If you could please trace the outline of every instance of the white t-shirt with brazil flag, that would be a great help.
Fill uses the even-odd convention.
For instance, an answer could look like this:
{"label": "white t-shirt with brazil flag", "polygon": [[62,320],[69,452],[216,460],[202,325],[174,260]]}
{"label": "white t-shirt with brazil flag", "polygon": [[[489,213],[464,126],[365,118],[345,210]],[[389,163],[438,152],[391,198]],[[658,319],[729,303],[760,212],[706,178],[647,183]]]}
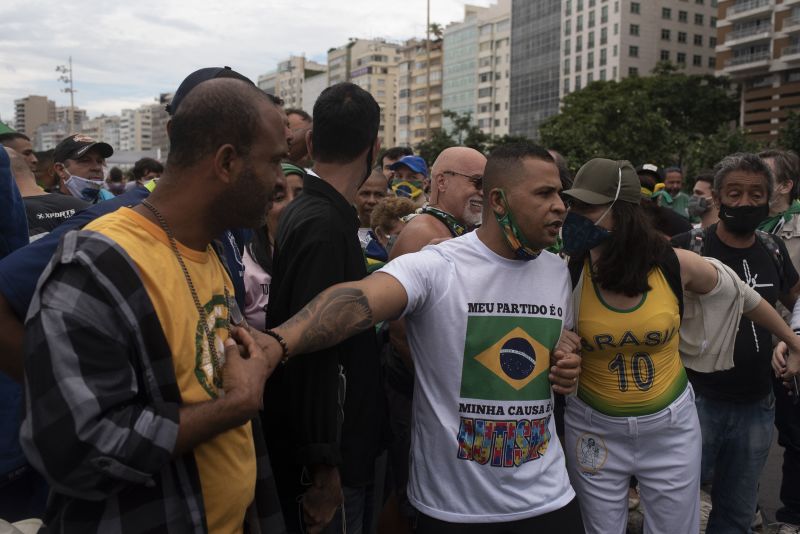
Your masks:
{"label": "white t-shirt with brazil flag", "polygon": [[410,346],[415,365],[411,465],[408,493],[410,503],[423,513],[440,520],[459,523],[480,523],[512,521],[541,515],[562,508],[574,498],[565,467],[564,454],[556,436],[551,391],[548,375],[550,356],[563,327],[572,327],[571,294],[568,270],[558,257],[544,251],[537,259],[527,262],[502,258],[487,248],[474,232],[390,261],[381,271],[395,277],[408,293],[408,305],[404,312]]}

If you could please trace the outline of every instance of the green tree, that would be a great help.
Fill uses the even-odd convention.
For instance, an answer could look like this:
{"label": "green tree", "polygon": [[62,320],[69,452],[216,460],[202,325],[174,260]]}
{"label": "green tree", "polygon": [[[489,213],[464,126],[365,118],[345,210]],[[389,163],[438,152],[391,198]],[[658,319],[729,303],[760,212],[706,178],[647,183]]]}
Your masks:
{"label": "green tree", "polygon": [[429,31],[433,36],[435,40],[440,40],[443,36],[443,29],[441,24],[435,22],[431,22],[429,26]]}
{"label": "green tree", "polygon": [[719,127],[717,131],[709,135],[703,136],[695,141],[688,149],[684,163],[684,174],[688,177],[693,177],[703,171],[711,170],[724,156],[738,152],[758,152],[762,147],[759,143],[747,135],[745,130],[724,125]]}
{"label": "green tree", "polygon": [[540,128],[540,136],[543,144],[564,154],[573,169],[595,156],[629,160],[636,164],[650,161],[662,164],[682,163],[695,143],[718,132],[719,128],[735,119],[737,114],[737,100],[728,91],[728,81],[710,76],[686,75],[667,63],[660,63],[650,77],[627,77],[619,82],[594,82],[564,98],[561,113],[547,120]]}
{"label": "green tree", "polygon": [[800,155],[800,114],[792,111],[788,115],[787,119],[782,126],[779,132],[777,143],[779,147],[788,150],[792,150]]}

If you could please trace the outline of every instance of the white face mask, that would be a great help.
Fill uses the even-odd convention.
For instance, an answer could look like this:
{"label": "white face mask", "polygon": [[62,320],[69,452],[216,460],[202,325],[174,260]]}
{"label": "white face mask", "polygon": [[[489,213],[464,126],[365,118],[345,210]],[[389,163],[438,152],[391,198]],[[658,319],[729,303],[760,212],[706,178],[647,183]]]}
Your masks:
{"label": "white face mask", "polygon": [[92,180],[80,177],[71,174],[64,184],[73,196],[89,202],[94,202],[96,201],[103,183],[102,180]]}

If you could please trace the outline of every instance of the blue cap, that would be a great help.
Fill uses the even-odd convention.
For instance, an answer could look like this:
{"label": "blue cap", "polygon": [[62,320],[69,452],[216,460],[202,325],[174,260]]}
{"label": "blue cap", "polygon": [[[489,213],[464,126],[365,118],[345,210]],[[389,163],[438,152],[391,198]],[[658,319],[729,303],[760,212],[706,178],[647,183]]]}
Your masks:
{"label": "blue cap", "polygon": [[428,169],[425,160],[419,156],[409,155],[411,156],[405,156],[396,162],[390,165],[390,170],[395,170],[400,166],[406,166],[414,172],[423,174],[426,177],[428,177]]}

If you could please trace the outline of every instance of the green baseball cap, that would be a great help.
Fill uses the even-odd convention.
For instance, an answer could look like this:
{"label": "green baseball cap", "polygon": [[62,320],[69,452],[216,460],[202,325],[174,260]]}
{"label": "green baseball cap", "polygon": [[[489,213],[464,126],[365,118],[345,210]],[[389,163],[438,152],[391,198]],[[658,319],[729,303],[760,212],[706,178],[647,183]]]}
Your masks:
{"label": "green baseball cap", "polygon": [[576,174],[573,185],[570,189],[562,192],[566,195],[588,204],[597,205],[610,203],[616,200],[639,204],[641,196],[641,188],[638,176],[632,164],[625,160],[612,160],[601,158],[595,158],[583,165]]}

